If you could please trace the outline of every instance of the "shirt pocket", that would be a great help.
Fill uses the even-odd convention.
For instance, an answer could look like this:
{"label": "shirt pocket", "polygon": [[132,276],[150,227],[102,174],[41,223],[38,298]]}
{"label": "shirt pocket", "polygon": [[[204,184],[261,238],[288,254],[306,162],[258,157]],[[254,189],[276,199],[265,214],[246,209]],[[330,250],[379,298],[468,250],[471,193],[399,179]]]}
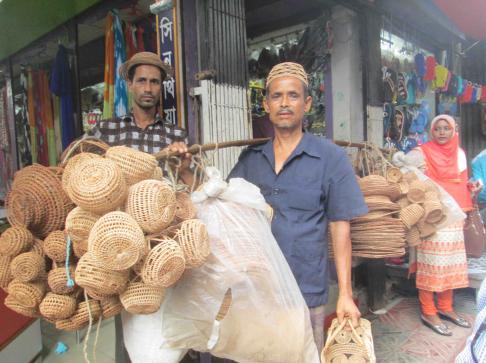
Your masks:
{"label": "shirt pocket", "polygon": [[300,288],[303,293],[322,293],[326,290],[327,272],[327,262],[326,245],[323,241],[307,240],[303,239],[294,241],[291,250],[291,267]]}
{"label": "shirt pocket", "polygon": [[287,200],[287,204],[289,208],[298,210],[303,211],[316,211],[320,208],[321,204],[321,197],[322,195],[321,190],[313,188],[312,189],[298,188],[288,188],[286,192],[285,196]]}

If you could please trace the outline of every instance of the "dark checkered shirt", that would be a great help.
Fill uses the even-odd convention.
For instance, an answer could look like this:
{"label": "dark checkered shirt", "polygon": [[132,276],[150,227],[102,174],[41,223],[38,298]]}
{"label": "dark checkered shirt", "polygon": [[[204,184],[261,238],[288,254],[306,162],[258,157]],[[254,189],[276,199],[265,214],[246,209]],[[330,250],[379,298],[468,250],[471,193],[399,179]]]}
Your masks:
{"label": "dark checkered shirt", "polygon": [[164,121],[161,117],[157,115],[154,123],[148,126],[144,129],[139,128],[135,122],[132,114],[119,118],[114,118],[100,121],[93,129],[87,132],[87,135],[96,137],[111,146],[123,145],[145,152],[152,154],[156,153],[176,141],[182,141],[186,142],[186,131]]}

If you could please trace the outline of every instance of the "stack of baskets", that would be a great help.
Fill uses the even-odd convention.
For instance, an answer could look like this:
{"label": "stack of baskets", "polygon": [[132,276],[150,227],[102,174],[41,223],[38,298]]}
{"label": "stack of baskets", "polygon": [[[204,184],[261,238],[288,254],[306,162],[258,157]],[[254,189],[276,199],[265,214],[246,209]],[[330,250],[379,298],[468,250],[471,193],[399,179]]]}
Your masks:
{"label": "stack of baskets", "polygon": [[175,191],[173,186],[164,181],[162,171],[154,156],[122,146],[100,149],[100,154],[79,151],[69,154],[70,159],[57,168],[47,168],[35,165],[22,169],[15,177],[12,189],[7,198],[8,218],[12,226],[0,236],[0,287],[7,291],[6,306],[20,314],[32,317],[41,317],[55,324],[57,328],[70,331],[82,328],[89,323],[89,319],[108,318],[119,313],[123,308],[132,313],[147,314],[158,310],[163,300],[166,288],[176,283],[186,269],[201,266],[210,253],[208,233],[203,223],[196,218],[196,211],[186,191]]}

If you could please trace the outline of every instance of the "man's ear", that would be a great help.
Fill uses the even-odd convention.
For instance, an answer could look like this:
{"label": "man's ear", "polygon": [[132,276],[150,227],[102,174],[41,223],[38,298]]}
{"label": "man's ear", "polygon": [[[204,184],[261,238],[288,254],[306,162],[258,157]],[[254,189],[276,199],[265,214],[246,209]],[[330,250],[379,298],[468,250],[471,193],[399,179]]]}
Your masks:
{"label": "man's ear", "polygon": [[306,113],[310,111],[312,104],[312,98],[311,96],[307,96],[306,100],[305,101],[305,105],[304,109]]}
{"label": "man's ear", "polygon": [[266,113],[269,113],[269,109],[267,101],[267,99],[268,98],[264,97],[263,102],[263,106]]}

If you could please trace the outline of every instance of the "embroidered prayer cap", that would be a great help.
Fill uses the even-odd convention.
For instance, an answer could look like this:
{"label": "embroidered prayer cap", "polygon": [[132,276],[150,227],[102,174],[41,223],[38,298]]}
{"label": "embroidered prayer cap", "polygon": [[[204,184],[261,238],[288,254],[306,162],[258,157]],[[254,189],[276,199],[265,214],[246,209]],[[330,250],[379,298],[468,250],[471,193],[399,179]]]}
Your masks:
{"label": "embroidered prayer cap", "polygon": [[120,66],[119,73],[121,77],[128,81],[130,77],[128,77],[130,69],[136,66],[141,65],[150,65],[158,67],[162,72],[162,81],[164,80],[173,74],[172,67],[168,64],[163,62],[157,54],[150,52],[140,52],[135,54],[127,61]]}
{"label": "embroidered prayer cap", "polygon": [[281,77],[294,77],[300,80],[308,87],[308,77],[302,65],[292,62],[284,62],[276,65],[272,68],[268,75],[266,83],[267,88],[271,82],[275,79]]}

